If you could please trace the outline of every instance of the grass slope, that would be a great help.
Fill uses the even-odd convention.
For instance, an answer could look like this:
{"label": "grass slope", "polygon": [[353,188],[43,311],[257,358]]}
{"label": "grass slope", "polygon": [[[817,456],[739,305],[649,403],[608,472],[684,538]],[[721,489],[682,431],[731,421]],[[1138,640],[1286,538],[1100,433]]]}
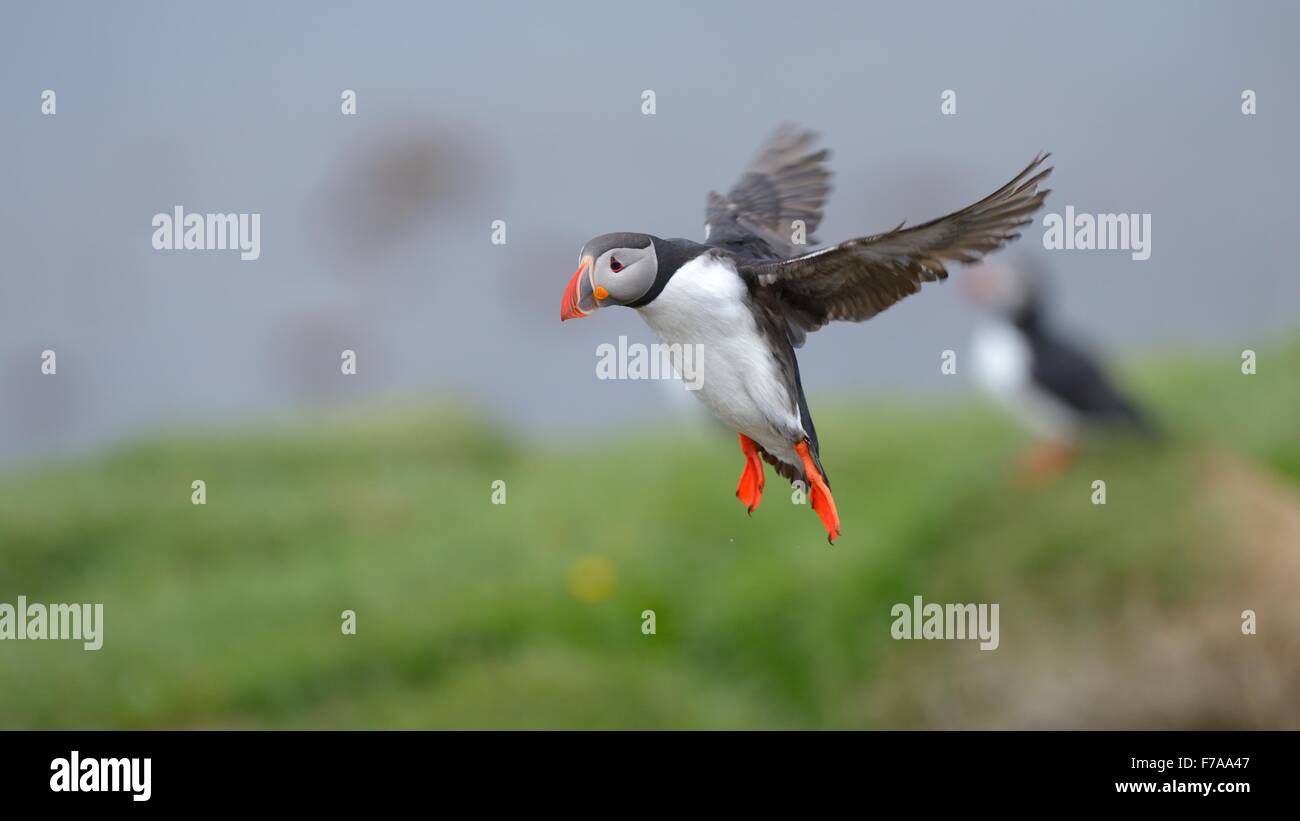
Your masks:
{"label": "grass slope", "polygon": [[[1262,354],[1258,375],[1242,376],[1235,354],[1149,367],[1133,378],[1171,429],[1171,443],[1158,450],[1107,446],[1049,485],[1024,489],[1008,482],[1007,464],[1024,439],[1002,419],[975,406],[927,408],[820,404],[818,423],[846,530],[830,548],[814,515],[770,474],[763,506],[749,519],[732,494],[742,464],[732,436],[711,429],[667,437],[662,430],[547,448],[511,440],[463,414],[437,409],[392,410],[256,432],[154,438],[92,460],[0,478],[0,601],[104,602],[105,648],[85,653],[76,642],[0,642],[0,727],[756,727],[1094,725],[1122,712],[1074,712],[1087,671],[1130,669],[1135,655],[1104,651],[1141,634],[1152,618],[1180,619],[1232,589],[1250,590],[1251,575],[1224,545],[1224,522],[1201,500],[1207,442],[1228,448],[1293,480],[1300,480],[1300,345]],[[983,655],[971,642],[897,642],[889,639],[890,607],[920,594],[929,602],[1000,602],[1002,648]],[[1253,722],[1251,716],[1208,717],[1210,693],[1162,720],[1172,726]],[[1088,502],[1096,477],[1108,481],[1107,505]],[[207,506],[190,504],[190,483],[207,481]],[[341,635],[340,612],[357,613],[358,635]],[[491,482],[506,481],[508,504],[491,505]],[[641,612],[657,613],[657,635],[642,635]],[[1061,664],[1067,647],[1073,658],[1095,658],[1087,670]],[[1051,670],[1073,670],[1058,682],[1039,681]],[[1216,668],[1259,661],[1232,655]],[[1258,723],[1281,720],[1269,707]]]}

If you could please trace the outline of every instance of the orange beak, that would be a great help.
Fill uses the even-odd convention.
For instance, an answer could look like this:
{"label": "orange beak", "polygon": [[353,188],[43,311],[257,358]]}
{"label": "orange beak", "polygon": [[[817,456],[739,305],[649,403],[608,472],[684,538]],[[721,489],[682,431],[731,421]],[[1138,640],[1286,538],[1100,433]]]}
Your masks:
{"label": "orange beak", "polygon": [[598,307],[590,280],[583,275],[592,264],[592,260],[590,256],[583,258],[579,267],[571,279],[566,289],[562,300],[561,311],[561,321],[587,316]]}

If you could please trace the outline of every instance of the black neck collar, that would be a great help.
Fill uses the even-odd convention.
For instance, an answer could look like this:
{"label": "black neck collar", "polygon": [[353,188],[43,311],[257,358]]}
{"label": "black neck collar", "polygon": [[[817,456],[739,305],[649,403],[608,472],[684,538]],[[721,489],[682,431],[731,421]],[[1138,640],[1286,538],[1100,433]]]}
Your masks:
{"label": "black neck collar", "polygon": [[655,250],[657,265],[656,278],[649,290],[635,301],[627,303],[628,307],[637,308],[643,307],[655,299],[663,290],[673,275],[688,262],[711,250],[708,246],[685,239],[664,239],[650,237]]}

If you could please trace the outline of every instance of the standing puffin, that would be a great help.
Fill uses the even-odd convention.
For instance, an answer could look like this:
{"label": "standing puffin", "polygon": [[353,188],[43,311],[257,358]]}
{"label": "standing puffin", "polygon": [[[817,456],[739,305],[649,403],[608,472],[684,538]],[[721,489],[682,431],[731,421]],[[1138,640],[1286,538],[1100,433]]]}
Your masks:
{"label": "standing puffin", "polygon": [[738,432],[745,465],[736,493],[750,513],[758,507],[765,483],[763,460],[789,481],[803,480],[830,542],[840,535],[841,524],[820,457],[818,440],[800,378],[795,352],[808,334],[835,320],[863,321],[920,289],[922,283],[946,279],[945,262],[969,263],[1015,239],[1049,192],[1037,189],[1052,169],[1036,171],[1047,155],[1040,155],[1001,189],[967,208],[921,225],[849,240],[821,250],[806,251],[799,240],[812,244],[830,188],[826,149],[812,150],[817,135],[792,124],[777,128],[728,195],[711,192],[707,202],[704,243],[633,233],[606,233],[587,242],[562,300],[561,321],[586,316],[603,306],[618,305],[637,309],[649,326],[668,345],[697,345],[702,357],[699,389],[694,391],[719,419]]}
{"label": "standing puffin", "polygon": [[1043,274],[1035,267],[1003,265],[983,265],[966,273],[966,291],[985,314],[975,326],[971,344],[972,372],[977,385],[1036,437],[1038,444],[1021,458],[1019,468],[1022,479],[1035,480],[1047,478],[1069,465],[1087,433],[1131,431],[1155,439],[1156,429],[1146,414],[1108,379],[1101,365],[1056,330],[1045,307]]}

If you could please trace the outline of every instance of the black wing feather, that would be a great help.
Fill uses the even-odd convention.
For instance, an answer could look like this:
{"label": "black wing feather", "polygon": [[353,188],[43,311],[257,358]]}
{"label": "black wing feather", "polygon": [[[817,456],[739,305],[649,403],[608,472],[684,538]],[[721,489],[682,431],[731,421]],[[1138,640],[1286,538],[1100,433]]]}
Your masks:
{"label": "black wing feather", "polygon": [[725,196],[710,191],[706,212],[707,243],[744,256],[762,259],[781,259],[797,253],[800,249],[793,241],[796,221],[802,221],[807,244],[816,244],[813,234],[821,222],[824,204],[829,193],[831,174],[825,164],[830,152],[826,149],[812,150],[818,134],[787,122],[769,137],[735,186]]}
{"label": "black wing feather", "polygon": [[971,262],[1019,237],[1018,229],[1030,222],[1050,190],[1038,191],[1038,186],[1052,172],[1051,168],[1035,172],[1048,155],[1041,154],[1005,186],[975,204],[941,218],[909,228],[899,227],[883,234],[849,240],[838,245],[785,260],[740,261],[737,268],[759,288],[772,290],[786,307],[788,315],[805,331],[813,331],[834,320],[859,321],[868,319],[921,288],[922,283],[945,279],[948,275],[944,262]]}

